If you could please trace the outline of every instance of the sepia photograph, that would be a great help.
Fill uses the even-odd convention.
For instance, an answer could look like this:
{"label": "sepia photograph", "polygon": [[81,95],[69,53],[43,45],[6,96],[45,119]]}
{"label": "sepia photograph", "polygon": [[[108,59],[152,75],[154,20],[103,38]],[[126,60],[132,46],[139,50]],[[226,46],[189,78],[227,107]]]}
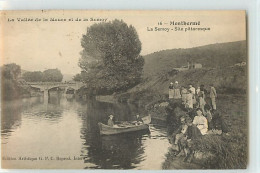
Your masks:
{"label": "sepia photograph", "polygon": [[82,169],[145,170],[248,169],[249,148],[248,53],[247,43],[246,12],[241,10],[182,11],[132,10],[119,11],[115,10],[27,10],[23,11],[0,11],[0,57],[1,82],[1,169]]}

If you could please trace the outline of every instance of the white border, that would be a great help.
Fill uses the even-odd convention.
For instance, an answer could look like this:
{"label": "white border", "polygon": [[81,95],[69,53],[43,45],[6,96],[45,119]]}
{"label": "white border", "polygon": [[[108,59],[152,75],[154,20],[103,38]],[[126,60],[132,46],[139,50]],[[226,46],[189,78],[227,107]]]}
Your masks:
{"label": "white border", "polygon": [[[31,10],[54,9],[62,9],[66,10],[79,9],[92,10],[97,9],[124,10],[128,9],[129,10],[247,10],[247,38],[248,44],[249,66],[249,132],[249,162],[248,169],[244,170],[192,170],[192,172],[217,172],[240,173],[244,172],[249,173],[260,172],[260,132],[260,112],[259,108],[260,102],[259,92],[260,88],[260,76],[259,78],[260,73],[259,69],[260,65],[260,0],[186,0],[0,0],[0,10]],[[86,171],[91,173],[102,172],[119,172],[118,170],[0,170],[0,172],[21,172],[32,173],[37,172],[41,173],[50,172],[56,173],[65,172],[81,172]],[[191,170],[167,170],[165,171],[157,171],[160,172],[191,172]],[[121,170],[120,172],[137,172],[135,171]]]}

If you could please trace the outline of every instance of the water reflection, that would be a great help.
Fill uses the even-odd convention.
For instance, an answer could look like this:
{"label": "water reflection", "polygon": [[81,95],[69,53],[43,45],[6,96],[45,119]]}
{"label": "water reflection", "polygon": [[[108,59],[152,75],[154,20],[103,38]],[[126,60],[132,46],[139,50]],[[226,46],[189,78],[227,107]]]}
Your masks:
{"label": "water reflection", "polygon": [[10,102],[5,102],[2,111],[2,155],[9,156],[29,156],[33,157],[44,156],[62,156],[60,157],[77,156],[85,158],[76,162],[59,162],[35,162],[32,164],[29,162],[11,162],[18,168],[84,168],[89,169],[93,168],[110,169],[161,169],[169,143],[166,137],[166,130],[151,127],[151,135],[145,132],[126,134],[111,136],[99,136],[98,122],[106,123],[109,115],[114,114],[116,121],[131,120],[133,116],[143,111],[135,105],[121,104],[104,103],[92,100],[85,102],[77,102],[74,100],[67,101],[66,96],[50,94],[48,105],[44,102],[43,98],[39,97],[23,99]]}
{"label": "water reflection", "polygon": [[63,93],[59,90],[50,90],[49,93],[48,103],[52,104],[59,105],[61,100],[62,94]]}
{"label": "water reflection", "polygon": [[[100,136],[97,123],[100,122],[106,123],[109,114],[114,114],[117,121],[129,120],[140,111],[138,109],[135,105],[115,104],[92,101],[87,103],[85,109],[81,109],[79,114],[83,120],[83,124],[81,129],[82,137],[84,140],[82,151],[82,156],[85,158],[86,168],[116,169],[161,169],[161,164],[160,160],[164,160],[164,152],[166,152],[169,144],[167,140],[165,128],[159,131],[154,127],[151,128],[152,133],[151,135],[144,131],[135,133],[107,136]],[[156,148],[154,147],[163,147],[161,148]]]}
{"label": "water reflection", "polygon": [[128,169],[133,168],[132,163],[139,163],[138,156],[144,152],[140,146],[141,144],[141,139],[143,134],[137,133],[124,135],[108,136],[99,136],[98,122],[106,123],[109,114],[114,114],[117,121],[123,120],[127,120],[131,119],[131,116],[135,114],[137,110],[137,108],[133,106],[119,105],[109,103],[105,103],[93,101],[88,101],[86,110],[81,110],[80,115],[82,117],[83,123],[81,131],[82,135],[81,137],[85,140],[83,144],[82,155],[85,159],[85,163],[88,163],[85,168],[100,168],[104,169],[121,168]]}
{"label": "water reflection", "polygon": [[53,104],[44,104],[44,102],[43,97],[33,97],[31,98],[25,98],[12,101],[8,101],[2,102],[1,126],[1,135],[4,136],[9,136],[11,132],[12,132],[17,128],[21,126],[22,122],[22,117],[25,118],[31,119],[37,121],[44,119],[48,119],[51,121],[57,122],[60,117],[61,119],[62,109],[62,108],[58,106],[60,102],[56,102],[57,98],[50,98],[50,103],[55,103]]}

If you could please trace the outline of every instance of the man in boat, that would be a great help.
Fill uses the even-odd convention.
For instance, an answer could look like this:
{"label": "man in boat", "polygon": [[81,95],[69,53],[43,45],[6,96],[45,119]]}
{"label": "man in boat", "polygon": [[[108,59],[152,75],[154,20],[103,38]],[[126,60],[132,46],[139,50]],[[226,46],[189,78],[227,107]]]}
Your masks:
{"label": "man in boat", "polygon": [[135,125],[138,125],[143,124],[143,121],[139,114],[138,113],[135,117],[134,122]]}
{"label": "man in boat", "polygon": [[136,121],[139,122],[143,123],[143,121],[139,114],[137,114],[136,117]]}
{"label": "man in boat", "polygon": [[108,127],[109,126],[113,127],[114,125],[113,119],[113,115],[109,115],[108,123]]}

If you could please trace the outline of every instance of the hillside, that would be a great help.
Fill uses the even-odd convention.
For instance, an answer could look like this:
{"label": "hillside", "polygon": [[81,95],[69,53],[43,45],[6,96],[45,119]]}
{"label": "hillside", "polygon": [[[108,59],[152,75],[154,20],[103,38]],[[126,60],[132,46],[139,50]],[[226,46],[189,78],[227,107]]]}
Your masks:
{"label": "hillside", "polygon": [[187,62],[190,61],[202,64],[203,68],[215,68],[231,66],[237,63],[241,62],[246,61],[247,53],[247,45],[246,41],[238,41],[236,42],[222,43],[203,46],[193,48],[183,49],[179,49],[165,50],[157,52],[144,56],[145,61],[144,70],[144,77],[165,73],[170,71],[174,68],[176,68],[187,65]]}
{"label": "hillside", "polygon": [[[125,93],[117,95],[122,100],[137,101],[141,99],[146,103],[147,102],[164,98],[167,98],[168,92],[168,87],[170,82],[178,81],[180,85],[186,87],[190,84],[196,87],[200,86],[203,83],[208,90],[210,84],[214,84],[218,92],[218,93],[233,94],[244,94],[247,92],[248,72],[247,66],[237,66],[233,64],[243,62],[247,62],[246,45],[246,41],[216,44],[187,49],[177,49],[160,51],[146,56],[144,56],[145,60],[143,81],[136,86],[130,89]],[[202,68],[176,72],[173,68],[177,68],[186,65],[188,59],[194,62],[202,64]]]}

